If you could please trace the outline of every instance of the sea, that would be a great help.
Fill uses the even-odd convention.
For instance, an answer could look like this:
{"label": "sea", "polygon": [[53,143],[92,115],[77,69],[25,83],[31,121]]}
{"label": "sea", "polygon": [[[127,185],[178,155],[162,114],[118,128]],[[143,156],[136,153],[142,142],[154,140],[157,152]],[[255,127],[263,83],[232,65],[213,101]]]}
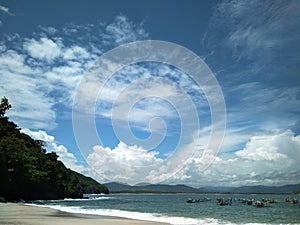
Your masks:
{"label": "sea", "polygon": [[[295,198],[300,197],[295,195],[242,194],[110,194],[106,195],[88,195],[83,199],[70,199],[45,201],[43,200],[33,202],[34,205],[52,208],[67,212],[74,213],[119,217],[144,220],[162,222],[177,225],[224,224],[300,224],[300,207],[299,203],[294,204],[286,201],[286,198]],[[260,207],[243,203],[247,199],[255,200],[269,199],[273,199],[275,203],[267,204],[267,207]],[[221,198],[225,199],[231,199],[230,204],[221,206],[219,205],[217,199]],[[187,203],[188,198],[197,201],[194,203]]]}

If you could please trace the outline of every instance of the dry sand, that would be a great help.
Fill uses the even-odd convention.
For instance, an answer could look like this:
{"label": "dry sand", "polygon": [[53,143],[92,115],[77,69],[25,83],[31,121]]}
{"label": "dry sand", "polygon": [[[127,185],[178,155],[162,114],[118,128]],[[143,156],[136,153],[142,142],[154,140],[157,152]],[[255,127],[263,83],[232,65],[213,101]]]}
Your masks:
{"label": "dry sand", "polygon": [[91,225],[95,224],[100,225],[131,225],[131,224],[135,225],[139,224],[144,225],[162,225],[165,223],[151,222],[138,220],[134,220],[115,217],[98,216],[79,214],[75,214],[63,212],[55,209],[33,206],[11,203],[0,203],[0,225],[5,225],[3,224],[12,225],[10,224],[19,225],[58,225],[56,224],[63,225],[71,224],[74,225]]}

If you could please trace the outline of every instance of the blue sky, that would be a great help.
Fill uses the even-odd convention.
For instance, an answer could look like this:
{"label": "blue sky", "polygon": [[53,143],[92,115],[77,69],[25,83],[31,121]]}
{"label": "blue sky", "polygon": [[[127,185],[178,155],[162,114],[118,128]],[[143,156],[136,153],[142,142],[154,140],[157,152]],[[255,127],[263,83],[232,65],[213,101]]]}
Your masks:
{"label": "blue sky", "polygon": [[[263,184],[268,185],[280,185],[299,182],[300,174],[298,163],[300,159],[300,74],[300,45],[300,1],[87,1],[23,1],[0,1],[0,77],[0,96],[6,96],[14,107],[7,113],[27,134],[47,142],[47,151],[56,151],[60,158],[68,167],[103,182],[118,181],[134,184],[141,182],[185,183],[193,186],[222,185],[230,186]],[[144,40],[160,40],[182,46],[195,54],[207,65],[221,90],[221,94],[205,81],[199,86],[194,77],[174,65],[160,62],[140,62],[124,66],[104,82],[98,59],[112,50],[128,43]],[[224,98],[226,114],[218,121],[213,121],[213,104]],[[222,123],[226,123],[225,136],[219,135],[219,140],[210,141],[213,126],[220,127]],[[89,80],[83,90],[79,89],[92,69],[96,67],[95,82]],[[74,123],[74,108],[79,97],[87,105],[81,105]],[[210,149],[208,144],[224,140],[220,148]],[[93,121],[97,132],[95,137],[86,120]]]}

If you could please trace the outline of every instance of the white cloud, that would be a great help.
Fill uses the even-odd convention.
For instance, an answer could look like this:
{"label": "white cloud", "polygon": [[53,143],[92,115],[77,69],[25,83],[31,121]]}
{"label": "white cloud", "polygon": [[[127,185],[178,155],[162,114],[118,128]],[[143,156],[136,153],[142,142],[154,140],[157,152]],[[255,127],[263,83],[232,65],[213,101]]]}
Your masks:
{"label": "white cloud", "polygon": [[0,5],[0,11],[7,13],[8,13],[9,9],[7,7]]}
{"label": "white cloud", "polygon": [[49,35],[53,35],[57,33],[58,31],[59,30],[55,28],[50,26],[46,27],[47,26],[39,26],[39,28],[47,34]]}
{"label": "white cloud", "polygon": [[55,139],[54,136],[49,135],[46,133],[47,132],[42,130],[36,131],[32,131],[28,129],[24,128],[26,129],[22,129],[22,132],[32,137],[33,139],[40,140],[47,142],[54,142]]}
{"label": "white cloud", "polygon": [[120,15],[115,18],[114,22],[105,27],[106,33],[102,35],[105,41],[105,42],[111,44],[111,42],[116,42],[114,43],[118,45],[143,39],[147,39],[148,35],[144,29],[142,28],[142,24],[138,25],[128,20],[127,17]]}
{"label": "white cloud", "polygon": [[1,66],[0,70],[4,73],[5,73],[5,71],[20,73],[29,73],[34,74],[37,72],[36,71],[25,64],[25,56],[13,50],[9,50],[5,51],[6,50],[6,46],[4,46],[2,47],[4,51],[0,56],[0,62]]}
{"label": "white cloud", "polygon": [[0,12],[2,12],[6,14],[12,15],[9,10],[9,8],[2,5],[0,5]]}
{"label": "white cloud", "polygon": [[207,186],[205,185],[220,186],[261,185],[280,185],[294,183],[298,183],[300,172],[298,164],[300,160],[300,135],[295,135],[290,129],[284,132],[267,135],[255,136],[248,141],[243,149],[234,153],[220,154],[212,165],[207,170],[203,171],[201,169],[201,158],[196,156],[187,162],[185,169],[181,171],[168,181],[178,183],[182,182],[196,186]]}
{"label": "white cloud", "polygon": [[199,183],[198,175],[189,173],[191,166],[196,168],[197,172],[201,173],[215,160],[219,162],[223,160],[216,156],[217,151],[207,149],[207,141],[209,134],[204,134],[198,139],[199,132],[196,132],[191,142],[186,145],[182,145],[177,149],[170,153],[168,153],[168,157],[164,159],[160,158],[159,152],[154,150],[150,151],[136,145],[132,146],[127,145],[121,141],[116,147],[112,149],[108,147],[99,146],[95,146],[92,153],[87,156],[87,161],[92,168],[98,173],[98,176],[111,181],[119,181],[131,184],[134,184],[142,182],[155,183],[164,182],[168,183],[174,181],[176,178],[177,183],[181,183],[185,181],[185,179],[191,178],[191,180],[196,179],[195,181]]}
{"label": "white cloud", "polygon": [[267,55],[274,59],[277,56],[272,55],[273,49],[271,48],[281,48],[282,44],[289,43],[287,42],[298,40],[300,32],[295,32],[294,28],[299,25],[299,11],[300,5],[298,1],[291,1],[287,2],[279,1],[266,1],[262,2],[258,0],[252,1],[222,1],[217,4],[214,9],[214,13],[210,21],[209,28],[204,40],[209,47],[216,47],[217,45],[221,45],[232,48],[233,57],[237,60],[244,59],[249,59],[255,57],[263,58]]}
{"label": "white cloud", "polygon": [[287,160],[291,161],[300,160],[300,136],[294,136],[295,134],[290,130],[288,130],[283,133],[272,135],[256,136],[252,137],[243,150],[237,151],[236,155],[242,158],[257,161],[263,160],[266,161],[279,161],[283,160],[283,161]]}
{"label": "white cloud", "polygon": [[[94,85],[95,81],[90,81],[96,88],[92,94],[98,93],[99,86],[104,85],[104,87],[99,93],[97,101],[99,102],[97,112],[99,115],[110,118],[114,118],[120,120],[129,121],[138,128],[143,129],[148,129],[148,124],[151,119],[157,117],[163,118],[164,120],[173,119],[177,116],[176,110],[180,117],[185,117],[190,114],[193,108],[200,110],[206,106],[205,98],[199,89],[187,75],[176,69],[163,64],[155,64],[149,63],[145,65],[131,65],[125,67],[106,82],[99,79],[99,85]],[[91,92],[87,92],[82,95],[88,95]],[[92,96],[86,96],[87,99]]]}
{"label": "white cloud", "polygon": [[[289,113],[293,110],[287,110],[291,106],[285,102],[279,107],[274,110],[267,111],[270,102],[265,101],[264,104],[260,104],[264,99],[269,100],[270,93],[268,93],[269,85],[277,88],[281,87],[279,91],[283,91],[294,84],[296,88],[299,81],[297,77],[298,71],[298,66],[300,62],[298,45],[300,38],[300,31],[295,28],[300,26],[300,1],[261,1],[257,0],[249,1],[224,0],[219,2],[215,5],[213,14],[209,22],[207,31],[203,40],[203,44],[211,53],[207,58],[208,63],[214,65],[215,69],[221,71],[218,75],[220,82],[227,90],[225,94],[232,89],[237,80],[239,83],[252,81],[261,82],[265,89],[265,93],[257,94],[257,89],[248,89],[247,97],[255,96],[256,101],[253,105],[249,104],[244,104],[233,109],[237,112],[232,114],[232,118],[237,122],[236,118],[244,114],[242,124],[251,117],[251,123],[258,125],[257,121],[253,121],[259,117],[268,120],[260,127],[279,126],[283,125],[283,129],[294,127],[291,123],[296,123],[295,118],[289,119],[294,116],[299,112]],[[244,96],[239,93],[232,100],[228,96],[229,107]],[[277,114],[277,110],[281,112],[285,111],[285,115],[281,115],[276,118],[272,118],[273,114]],[[255,115],[261,109],[270,115]],[[240,111],[240,109],[249,109],[249,114],[244,110]],[[271,100],[276,102],[276,96]],[[297,110],[297,105],[291,108]],[[250,114],[257,109],[254,115]]]}
{"label": "white cloud", "polygon": [[174,117],[174,110],[163,101],[167,101],[171,102],[175,101],[175,96],[179,97],[178,89],[177,91],[172,85],[157,79],[157,80],[148,79],[141,82],[136,83],[131,83],[126,89],[121,92],[117,99],[114,103],[113,108],[113,112],[112,117],[117,118],[123,120],[128,120],[132,122],[144,125],[148,123],[151,118],[157,117],[161,117],[170,118]]}
{"label": "white cloud", "polygon": [[[0,68],[1,74],[1,84],[0,94],[9,98],[9,100],[13,105],[13,109],[8,112],[9,116],[22,127],[38,129],[53,129],[56,125],[56,120],[58,115],[64,115],[64,112],[58,112],[56,107],[62,105],[69,111],[72,106],[72,102],[76,87],[85,73],[92,65],[102,51],[103,46],[112,45],[120,42],[114,39],[118,39],[122,37],[124,41],[134,38],[144,37],[141,26],[137,26],[124,17],[121,24],[121,18],[118,18],[109,26],[119,28],[115,30],[108,28],[112,39],[103,39],[101,30],[105,31],[106,25],[102,24],[97,27],[91,23],[86,26],[71,25],[81,35],[59,36],[64,28],[60,29],[53,27],[49,27],[39,26],[41,33],[35,33],[35,38],[24,38],[16,34],[4,34],[5,41],[1,42]],[[124,24],[124,35],[121,35]],[[131,36],[126,40],[126,35]]]}
{"label": "white cloud", "polygon": [[[181,149],[189,143],[193,139],[193,135],[198,127],[198,116],[196,110],[204,106],[192,102],[193,95],[191,95],[191,91],[199,91],[199,87],[194,87],[191,79],[169,66],[168,65],[132,65],[125,68],[121,72],[110,78],[106,83],[101,93],[97,93],[104,82],[96,71],[90,78],[84,81],[85,86],[80,94],[80,99],[86,107],[79,107],[83,114],[87,110],[91,110],[91,114],[94,113],[93,107],[95,103],[90,100],[98,96],[97,100],[99,104],[96,113],[112,120],[114,130],[119,140],[123,140],[131,144],[136,144],[148,150],[156,149],[165,136],[181,133],[180,140],[177,147]],[[135,130],[152,132],[148,139],[141,139],[135,136],[130,129],[127,129],[129,124]],[[162,171],[163,176],[169,175],[169,164]],[[154,172],[147,179],[152,181],[158,177]],[[166,149],[165,152],[170,152],[175,149]],[[166,128],[168,123],[168,131]],[[170,132],[166,135],[166,131]]]}
{"label": "white cloud", "polygon": [[79,46],[73,46],[71,47],[66,49],[64,53],[63,54],[64,59],[68,60],[85,59],[91,58],[91,55],[86,49]]}
{"label": "white cloud", "polygon": [[226,133],[224,138],[220,152],[222,154],[225,152],[230,152],[234,151],[239,150],[242,145],[243,147],[245,143],[251,138],[252,134],[252,132],[250,132],[246,126],[244,127],[240,127],[236,126],[238,127],[231,127],[226,129]]}
{"label": "white cloud", "polygon": [[25,62],[25,56],[18,53],[12,50],[9,50],[0,55],[0,62],[1,82],[0,95],[7,97],[13,106],[13,108],[7,114],[14,119],[18,124],[20,126],[24,127],[47,128],[51,128],[55,127],[55,112],[52,110],[53,100],[45,97],[45,93],[42,91],[49,90],[49,83],[47,83],[43,77],[38,76],[41,71],[37,69],[30,68]]}
{"label": "white cloud", "polygon": [[87,161],[92,168],[97,172],[100,177],[107,178],[111,180],[126,182],[133,184],[141,180],[144,180],[146,175],[149,173],[149,168],[147,167],[162,162],[163,160],[157,157],[158,152],[154,151],[148,151],[140,147],[136,146],[127,146],[125,143],[121,142],[113,149],[109,148],[110,147],[96,146],[94,148],[94,152],[87,157]]}
{"label": "white cloud", "polygon": [[85,166],[81,165],[75,155],[72,153],[63,145],[58,144],[54,136],[48,134],[46,131],[42,130],[33,131],[28,129],[23,129],[20,131],[30,136],[34,139],[37,140],[41,140],[46,142],[46,151],[49,152],[55,152],[58,156],[58,160],[62,161],[66,167],[71,169],[86,176],[91,177],[101,183],[108,182],[108,180],[104,179],[105,178],[99,176],[99,174],[88,165]]}
{"label": "white cloud", "polygon": [[41,140],[46,142],[46,148],[47,152],[54,152],[59,156],[58,159],[64,163],[66,167],[76,171],[79,172],[87,172],[88,168],[78,164],[78,161],[74,155],[75,154],[70,153],[66,147],[62,145],[57,144],[54,136],[47,134],[47,132],[42,130],[34,131],[32,131],[28,129],[22,129],[21,131],[26,134],[37,140]]}
{"label": "white cloud", "polygon": [[43,37],[39,40],[31,39],[26,41],[23,46],[25,50],[27,50],[30,56],[34,58],[45,60],[49,62],[53,61],[53,60],[61,55],[61,51],[62,46],[60,46],[55,42],[52,40],[45,37]]}
{"label": "white cloud", "polygon": [[273,130],[280,129],[280,130],[293,129],[297,127],[296,125],[299,118],[300,101],[297,97],[300,92],[299,88],[295,87],[275,87],[267,86],[264,84],[256,82],[251,82],[245,83],[230,88],[226,93],[226,99],[229,103],[227,106],[227,116],[231,129],[243,134],[252,135],[269,132]]}
{"label": "white cloud", "polygon": [[[67,24],[64,28],[63,26],[62,30],[65,35],[71,35],[73,36],[83,28],[82,26],[75,24],[71,23],[69,24]],[[88,28],[88,26],[85,26],[85,28]]]}
{"label": "white cloud", "polygon": [[[70,100],[72,97],[71,93],[75,88],[77,83],[84,72],[79,66],[75,67],[73,62],[69,67],[53,68],[53,72],[45,72],[43,70],[38,64],[34,66],[26,60],[26,56],[13,50],[7,50],[1,54],[0,58],[1,84],[0,95],[8,97],[13,106],[12,110],[8,111],[8,115],[14,119],[20,126],[30,128],[45,128],[50,129],[55,127],[56,112],[53,110],[54,105],[60,102],[66,104],[71,102]],[[52,98],[50,94],[54,92],[59,95],[59,98]],[[48,74],[52,73],[52,77]]]}

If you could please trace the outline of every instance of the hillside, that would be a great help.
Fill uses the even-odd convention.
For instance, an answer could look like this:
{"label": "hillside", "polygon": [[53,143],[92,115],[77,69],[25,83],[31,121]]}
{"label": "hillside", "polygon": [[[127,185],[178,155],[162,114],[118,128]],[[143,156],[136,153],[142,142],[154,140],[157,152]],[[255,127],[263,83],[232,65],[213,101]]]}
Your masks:
{"label": "hillside", "polygon": [[142,193],[195,193],[199,192],[199,190],[185,185],[171,185],[157,184],[153,184],[137,185],[133,186],[125,184],[117,183],[118,182],[113,182],[111,183],[107,183],[105,184],[109,189],[112,192],[116,192],[114,193],[121,192]]}
{"label": "hillside", "polygon": [[56,153],[46,153],[45,147],[45,143],[39,140],[34,140],[29,136],[20,132],[20,128],[18,128],[16,124],[12,122],[5,116],[5,112],[11,107],[6,98],[3,98],[0,105],[0,183],[0,198],[10,201],[18,200],[22,199],[26,200],[43,199],[80,198],[86,193],[109,193],[108,189],[91,178],[85,176],[66,168],[62,162],[58,160]]}

